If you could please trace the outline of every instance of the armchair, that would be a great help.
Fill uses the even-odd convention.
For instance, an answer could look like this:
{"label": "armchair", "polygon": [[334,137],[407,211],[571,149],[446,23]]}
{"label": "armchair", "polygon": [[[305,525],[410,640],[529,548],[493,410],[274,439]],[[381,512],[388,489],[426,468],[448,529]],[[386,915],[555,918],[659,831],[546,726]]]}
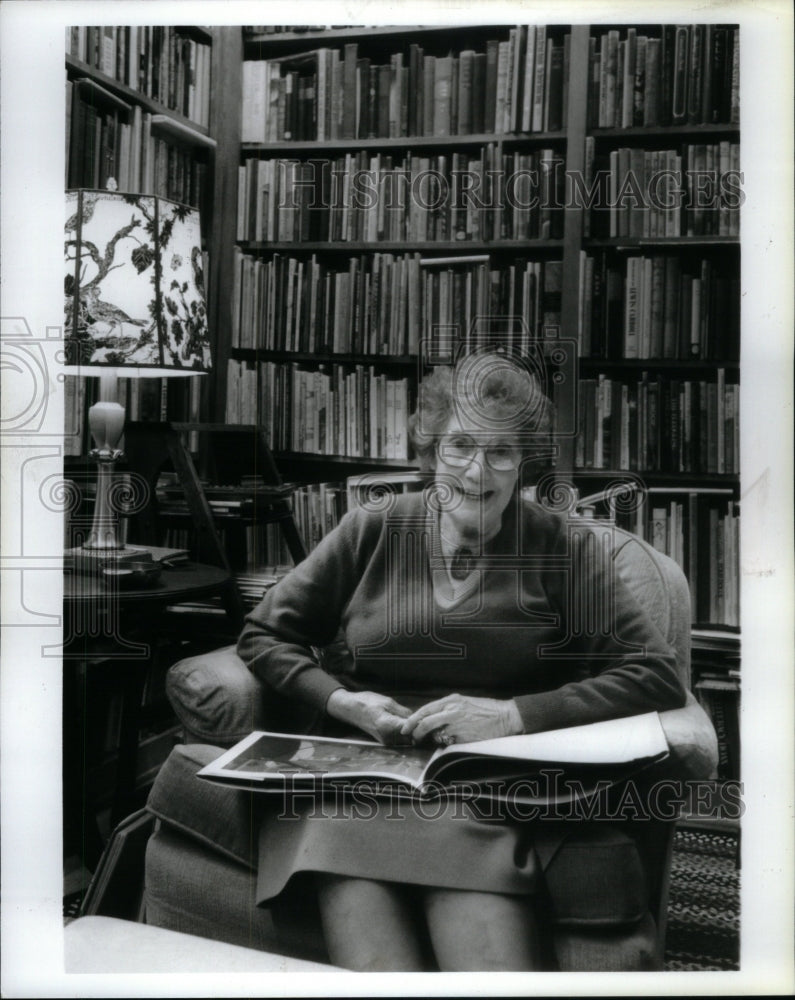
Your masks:
{"label": "armchair", "polygon": [[[310,721],[263,688],[230,647],[180,661],[169,670],[167,693],[185,731],[186,745],[175,748],[155,782],[146,808],[157,819],[146,852],[145,901],[147,923],[310,960],[328,961],[310,879],[299,874],[271,907],[254,907],[257,860],[257,813],[261,797],[195,780],[195,771],[254,729],[298,731]],[[670,859],[675,820],[642,822],[576,823],[554,855],[542,857],[551,930],[546,947],[549,967],[567,971],[623,971],[662,968]],[[690,692],[690,603],[687,581],[677,564],[628,532],[616,528],[611,556],[617,570],[675,649],[680,678]],[[660,714],[671,754],[665,764],[665,777],[685,781],[712,777],[717,761],[717,742],[710,721],[691,693],[684,707]]]}

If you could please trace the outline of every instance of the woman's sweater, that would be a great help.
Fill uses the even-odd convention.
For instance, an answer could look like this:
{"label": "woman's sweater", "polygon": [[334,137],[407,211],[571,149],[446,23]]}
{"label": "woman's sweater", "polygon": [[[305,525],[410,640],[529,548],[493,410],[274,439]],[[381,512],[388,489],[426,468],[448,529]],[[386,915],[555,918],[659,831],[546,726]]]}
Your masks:
{"label": "woman's sweater", "polygon": [[[247,619],[237,650],[260,680],[286,696],[323,710],[330,694],[339,687],[388,693],[411,708],[451,692],[516,700],[526,733],[681,706],[686,698],[677,676],[673,651],[613,569],[609,554],[587,528],[517,498],[505,511],[500,532],[476,558],[476,580],[467,595],[452,605],[435,597],[446,574],[435,515],[428,512],[420,493],[398,497],[389,513],[352,510],[303,562],[269,592]],[[353,661],[335,676],[321,668],[311,649],[332,643],[341,625]]]}

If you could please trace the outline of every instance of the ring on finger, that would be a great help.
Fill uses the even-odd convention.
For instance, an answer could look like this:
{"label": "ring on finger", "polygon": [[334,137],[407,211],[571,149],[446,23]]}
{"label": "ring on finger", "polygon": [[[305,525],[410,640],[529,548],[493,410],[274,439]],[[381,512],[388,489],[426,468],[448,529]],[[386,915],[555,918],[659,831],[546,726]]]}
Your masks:
{"label": "ring on finger", "polygon": [[434,739],[437,744],[441,746],[450,746],[456,742],[455,736],[445,731],[446,727],[441,728],[443,729],[437,730],[434,734]]}

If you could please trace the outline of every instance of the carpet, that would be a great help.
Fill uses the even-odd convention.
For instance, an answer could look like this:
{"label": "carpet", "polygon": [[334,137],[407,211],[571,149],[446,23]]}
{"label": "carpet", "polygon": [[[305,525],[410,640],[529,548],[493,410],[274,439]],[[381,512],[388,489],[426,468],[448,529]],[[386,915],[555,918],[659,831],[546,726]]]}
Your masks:
{"label": "carpet", "polygon": [[739,837],[737,833],[686,829],[678,829],[675,834],[670,887],[664,968],[668,971],[730,971],[739,969],[740,904],[739,893]]}

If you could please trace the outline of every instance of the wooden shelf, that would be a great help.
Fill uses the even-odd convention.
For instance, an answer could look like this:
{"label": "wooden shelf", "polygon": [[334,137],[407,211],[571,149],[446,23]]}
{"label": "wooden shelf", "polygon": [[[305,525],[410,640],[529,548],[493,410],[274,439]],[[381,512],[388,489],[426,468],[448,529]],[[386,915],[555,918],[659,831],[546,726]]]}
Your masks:
{"label": "wooden shelf", "polygon": [[132,110],[131,105],[114,93],[102,86],[95,80],[91,77],[81,77],[75,79],[74,83],[80,89],[81,93],[87,93],[91,95],[94,104],[105,104],[109,105],[115,109],[127,114]]}
{"label": "wooden shelf", "polygon": [[287,252],[309,254],[319,252],[340,255],[355,253],[401,252],[443,253],[448,254],[457,251],[468,254],[474,251],[483,253],[531,250],[561,253],[563,246],[563,239],[540,239],[523,241],[501,240],[491,242],[459,241],[417,242],[403,241],[297,242],[270,242],[238,241],[237,246],[249,253]]}
{"label": "wooden shelf", "polygon": [[367,366],[385,366],[403,368],[417,366],[419,359],[417,355],[404,355],[398,356],[359,354],[322,354],[314,352],[301,352],[260,348],[250,348],[232,347],[231,351],[233,356],[239,360],[310,363],[317,365],[336,364],[361,364]]}
{"label": "wooden shelf", "polygon": [[729,136],[740,137],[740,125],[728,123],[702,124],[687,124],[683,123],[666,126],[635,126],[627,128],[597,128],[589,129],[587,134],[599,141],[612,143],[622,139],[633,140],[636,144],[638,140],[659,138],[668,139],[682,138],[686,139],[695,137],[702,141],[706,138],[711,137]]}
{"label": "wooden shelf", "polygon": [[506,147],[532,144],[543,145],[551,143],[560,143],[566,140],[566,131],[515,134],[491,133],[441,136],[375,137],[353,139],[301,140],[263,143],[245,142],[241,144],[241,153],[245,155],[267,154],[292,156],[298,153],[317,153],[319,159],[328,159],[327,154],[337,151],[380,149],[448,148],[475,147],[491,144],[498,144]]}
{"label": "wooden shelf", "polygon": [[720,652],[731,652],[739,655],[741,643],[741,633],[739,628],[732,626],[708,625],[693,625],[691,632],[691,647],[693,651]]}
{"label": "wooden shelf", "polygon": [[215,149],[217,145],[216,140],[211,137],[194,124],[189,125],[182,121],[176,119],[170,114],[159,113],[152,116],[151,125],[153,132],[158,132],[166,134],[174,140],[189,145]]}
{"label": "wooden shelf", "polygon": [[633,237],[587,238],[583,239],[583,249],[590,249],[611,248],[620,251],[630,251],[643,248],[674,249],[713,247],[740,248],[740,238],[731,236],[715,236],[703,235],[701,236],[662,237]]}
{"label": "wooden shelf", "polygon": [[723,368],[733,372],[739,372],[740,366],[739,361],[735,360],[701,359],[696,358],[686,359],[610,359],[587,357],[579,358],[581,370],[590,371],[620,371],[633,372],[651,371],[668,373],[678,371],[686,372],[699,371],[714,372],[716,368]]}
{"label": "wooden shelf", "polygon": [[415,460],[409,459],[393,459],[336,455],[327,455],[311,452],[273,451],[274,458],[280,463],[284,461],[311,464],[329,464],[354,467],[387,468],[406,470],[417,470],[418,466]]}
{"label": "wooden shelf", "polygon": [[720,487],[732,492],[739,488],[739,476],[715,473],[683,472],[665,472],[650,470],[628,469],[624,470],[575,467],[571,474],[574,478],[587,475],[590,481],[602,478],[606,480],[619,479],[623,476],[631,476],[639,478],[653,486],[670,486],[675,492],[699,493],[702,486],[707,491]]}
{"label": "wooden shelf", "polygon": [[78,74],[96,83],[116,97],[140,106],[146,111],[169,118],[176,124],[207,137],[209,133],[208,128],[146,96],[141,92],[122,83],[81,61],[67,54],[65,56],[66,68],[72,74]]}
{"label": "wooden shelf", "polygon": [[366,42],[373,39],[394,40],[400,41],[404,37],[414,39],[417,35],[428,36],[452,33],[459,35],[469,33],[481,35],[485,32],[490,32],[497,36],[505,36],[509,25],[466,25],[439,24],[435,25],[359,26],[334,27],[326,29],[301,32],[292,31],[269,34],[265,33],[244,33],[243,38],[245,53],[250,56],[252,49],[261,47],[271,49],[289,48],[296,51],[336,42],[362,41]]}

